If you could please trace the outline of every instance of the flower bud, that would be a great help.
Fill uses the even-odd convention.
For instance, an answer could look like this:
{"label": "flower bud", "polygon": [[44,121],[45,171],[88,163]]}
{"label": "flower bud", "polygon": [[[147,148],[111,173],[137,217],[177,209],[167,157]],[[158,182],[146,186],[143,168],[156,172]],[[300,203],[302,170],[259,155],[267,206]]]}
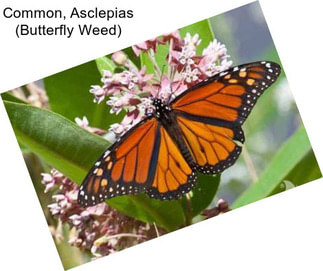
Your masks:
{"label": "flower bud", "polygon": [[111,57],[114,62],[119,65],[124,65],[126,62],[128,58],[126,54],[122,51],[118,51],[118,52],[113,53],[112,57]]}

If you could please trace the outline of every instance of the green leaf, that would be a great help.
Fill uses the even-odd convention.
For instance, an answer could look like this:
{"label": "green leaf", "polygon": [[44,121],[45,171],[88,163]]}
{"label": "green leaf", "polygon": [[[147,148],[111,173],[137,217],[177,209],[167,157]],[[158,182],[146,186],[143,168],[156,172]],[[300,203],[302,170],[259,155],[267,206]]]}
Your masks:
{"label": "green leaf", "polygon": [[49,164],[53,165],[56,169],[62,172],[74,181],[80,183],[86,174],[87,170],[109,144],[106,140],[94,134],[88,132],[67,119],[55,113],[29,105],[4,101],[5,106],[18,141],[21,142],[38,155]]}
{"label": "green leaf", "polygon": [[[104,151],[110,143],[104,139],[81,128],[72,122],[56,113],[28,105],[4,101],[5,106],[18,141],[21,142],[40,157],[46,162],[54,167],[79,185],[81,183],[88,171],[96,160]],[[139,195],[135,196],[129,196],[117,197],[107,201],[109,205],[119,210],[125,214],[134,217],[145,222],[153,222],[169,231],[174,230],[183,225],[185,220],[182,207],[180,201],[174,201],[164,202],[151,199],[144,195]]]}
{"label": "green leaf", "polygon": [[104,70],[111,71],[109,72],[114,72],[116,66],[112,60],[109,57],[105,56],[103,57],[98,58],[95,60],[99,73],[100,71],[101,77],[104,73]]}
{"label": "green leaf", "polygon": [[283,182],[278,185],[271,194],[271,195],[279,193],[289,189],[288,184],[292,187],[301,185],[311,181],[322,177],[322,173],[321,172],[313,151],[314,150],[310,150],[303,158],[288,175],[284,178]]}
{"label": "green leaf", "polygon": [[192,217],[193,217],[201,213],[201,211],[207,208],[212,201],[216,194],[220,181],[220,174],[214,176],[212,175],[208,175],[198,174],[198,181],[196,186],[192,191],[193,196],[191,198],[191,211]]}
{"label": "green leaf", "polygon": [[[1,97],[3,101],[9,101],[17,103],[21,103],[26,104],[26,102],[13,95],[9,92],[6,92],[1,94]],[[18,141],[19,146],[22,152],[25,153],[29,153],[30,151],[25,145]]]}
{"label": "green leaf", "polygon": [[109,205],[130,216],[138,218],[142,221],[149,223],[153,223],[153,222],[169,231],[176,230],[184,224],[185,218],[183,208],[180,201],[162,201],[149,198],[146,194],[140,194],[136,195],[124,196],[116,197],[106,201],[108,205]]}
{"label": "green leaf", "polygon": [[259,179],[257,183],[254,184],[237,199],[232,206],[232,208],[237,208],[269,196],[274,190],[297,166],[301,162],[303,158],[307,156],[312,149],[304,127],[302,125],[282,146],[274,157],[269,165],[265,171]]}
{"label": "green leaf", "polygon": [[297,165],[285,178],[287,180],[291,181],[294,185],[298,186],[311,181],[319,178],[323,176],[321,172],[315,156],[313,150],[311,149]]}
{"label": "green leaf", "polygon": [[101,77],[97,69],[95,60],[90,62],[86,63],[70,69],[45,78],[44,81],[46,92],[49,98],[50,109],[55,112],[60,114],[73,121],[77,117],[81,118],[85,116],[88,118],[90,126],[97,127],[104,129],[108,128],[110,124],[121,121],[122,115],[115,116],[109,113],[109,108],[104,101],[99,104],[94,103],[93,100],[94,96],[88,92],[92,85],[102,85],[100,81]]}
{"label": "green leaf", "polygon": [[[167,73],[168,69],[167,55],[169,51],[169,44],[161,45],[160,43],[157,47],[157,51],[155,55],[156,62],[159,69],[163,74]],[[141,67],[146,66],[146,73],[149,74],[153,74],[155,71],[154,66],[148,54],[146,53],[140,52]]]}

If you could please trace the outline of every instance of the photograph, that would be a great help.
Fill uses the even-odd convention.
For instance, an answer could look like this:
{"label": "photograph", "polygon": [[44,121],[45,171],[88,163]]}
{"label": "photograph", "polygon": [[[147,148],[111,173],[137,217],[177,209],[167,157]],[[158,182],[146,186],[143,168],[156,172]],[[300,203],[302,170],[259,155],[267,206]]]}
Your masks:
{"label": "photograph", "polygon": [[65,270],[72,268],[208,219],[212,219],[246,205],[320,178],[322,175],[283,68],[259,3],[254,2],[163,34],[158,32],[154,37],[115,52],[5,92],[0,94],[30,176],[37,195],[52,237]]}

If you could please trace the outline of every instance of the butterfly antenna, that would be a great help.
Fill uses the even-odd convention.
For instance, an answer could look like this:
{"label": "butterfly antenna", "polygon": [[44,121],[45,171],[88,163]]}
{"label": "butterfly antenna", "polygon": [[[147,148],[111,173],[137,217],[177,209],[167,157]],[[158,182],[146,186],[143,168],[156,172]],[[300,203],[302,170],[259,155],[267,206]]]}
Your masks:
{"label": "butterfly antenna", "polygon": [[[172,82],[173,78],[171,76],[169,77],[170,83],[170,89],[171,93],[167,100],[167,104],[169,104],[171,100],[175,97],[174,92],[173,88],[172,90],[173,85],[172,87],[173,81]],[[177,90],[178,89],[175,89],[175,93]]]}

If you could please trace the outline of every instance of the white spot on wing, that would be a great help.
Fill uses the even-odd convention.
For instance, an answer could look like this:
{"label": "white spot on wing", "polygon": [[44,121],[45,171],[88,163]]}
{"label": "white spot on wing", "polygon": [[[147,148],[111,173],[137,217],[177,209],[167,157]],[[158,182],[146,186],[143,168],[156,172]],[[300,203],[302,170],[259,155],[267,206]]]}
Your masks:
{"label": "white spot on wing", "polygon": [[110,152],[110,150],[107,150],[104,154],[104,158],[106,158]]}

